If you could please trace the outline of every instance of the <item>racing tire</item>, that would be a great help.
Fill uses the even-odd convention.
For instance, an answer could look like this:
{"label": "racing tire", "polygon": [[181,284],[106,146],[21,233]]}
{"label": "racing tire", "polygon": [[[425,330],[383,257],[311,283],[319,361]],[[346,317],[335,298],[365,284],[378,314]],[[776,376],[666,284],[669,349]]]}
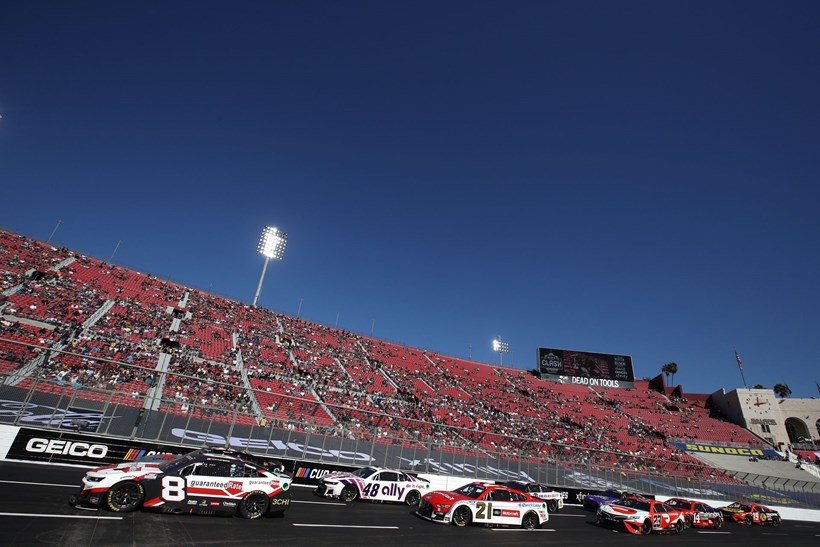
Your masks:
{"label": "racing tire", "polygon": [[691,527],[694,519],[693,518],[691,515],[687,515],[686,517],[685,515],[685,527],[687,528]]}
{"label": "racing tire", "polygon": [[547,504],[548,511],[549,513],[553,513],[558,511],[558,502],[555,500],[550,500]]}
{"label": "racing tire", "polygon": [[744,523],[747,525],[751,525],[753,524],[753,520],[751,515],[747,515],[745,518]]}
{"label": "racing tire", "polygon": [[719,517],[715,520],[715,528],[718,529],[722,527],[723,523],[723,519]]}
{"label": "racing tire", "polygon": [[781,522],[780,518],[775,516],[771,518],[771,524],[773,527],[777,527],[779,526]]}
{"label": "racing tire", "polygon": [[239,503],[238,512],[241,517],[248,519],[257,519],[265,515],[269,506],[269,500],[266,494],[261,491],[253,491],[246,495]]}
{"label": "racing tire", "polygon": [[682,533],[686,526],[684,522],[680,520],[678,520],[675,525],[674,529],[674,533],[678,535]]}
{"label": "racing tire", "polygon": [[137,510],[143,503],[145,496],[144,488],[141,484],[131,481],[125,481],[116,484],[107,491],[104,497],[104,503],[106,508],[113,512],[131,512]]}
{"label": "racing tire", "polygon": [[534,512],[531,511],[526,513],[522,519],[521,525],[523,529],[529,530],[533,530],[537,529],[540,525],[538,515]]}
{"label": "racing tire", "polygon": [[406,505],[411,506],[418,506],[420,502],[421,496],[418,490],[411,490],[406,494],[405,501]]}
{"label": "racing tire", "polygon": [[466,506],[460,506],[453,512],[452,523],[459,527],[464,527],[470,524],[472,520],[472,514],[470,509]]}
{"label": "racing tire", "polygon": [[597,524],[602,526],[604,523],[603,515],[600,513],[596,513],[596,522]]}
{"label": "racing tire", "polygon": [[358,491],[356,487],[352,485],[346,485],[342,490],[340,494],[340,500],[347,502],[351,502],[357,499],[358,495]]}
{"label": "racing tire", "polygon": [[647,535],[651,534],[652,530],[652,522],[648,519],[646,519],[643,524],[640,531],[641,535]]}

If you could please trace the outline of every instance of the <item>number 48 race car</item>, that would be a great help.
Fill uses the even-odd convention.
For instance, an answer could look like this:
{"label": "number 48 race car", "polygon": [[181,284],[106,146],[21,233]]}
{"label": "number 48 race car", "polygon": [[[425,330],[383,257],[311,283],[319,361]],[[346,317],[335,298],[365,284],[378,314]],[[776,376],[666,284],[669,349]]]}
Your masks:
{"label": "number 48 race car", "polygon": [[227,515],[238,514],[244,518],[255,519],[270,513],[282,514],[290,503],[291,477],[281,472],[281,464],[238,451],[204,448],[173,459],[150,458],[103,467],[88,471],[82,481],[81,491],[70,498],[69,504],[81,509],[93,509],[104,508],[114,512],[129,512],[144,507],[168,513],[220,514]]}
{"label": "number 48 race car", "polygon": [[402,502],[412,506],[418,505],[422,493],[430,489],[429,482],[410,474],[395,470],[372,467],[365,467],[351,472],[335,472],[323,477],[314,492],[320,496],[328,498],[337,498],[350,503],[358,498],[364,500]]}

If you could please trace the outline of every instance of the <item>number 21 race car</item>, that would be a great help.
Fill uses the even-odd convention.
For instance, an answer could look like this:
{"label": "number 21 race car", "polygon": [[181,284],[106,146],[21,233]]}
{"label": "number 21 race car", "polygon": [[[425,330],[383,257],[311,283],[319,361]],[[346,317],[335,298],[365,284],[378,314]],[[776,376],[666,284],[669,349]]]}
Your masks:
{"label": "number 21 race car", "polygon": [[115,512],[129,512],[144,507],[168,513],[188,513],[212,515],[239,515],[245,518],[254,519],[270,514],[282,514],[290,503],[291,477],[282,472],[281,464],[238,451],[204,448],[173,459],[147,459],[107,466],[88,471],[83,479],[80,492],[72,496],[68,503],[80,509],[95,509],[102,508]]}
{"label": "number 21 race car", "polygon": [[475,482],[463,486],[453,491],[435,491],[424,495],[416,514],[425,519],[439,523],[451,523],[463,528],[471,523],[494,525],[521,526],[526,529],[538,528],[549,520],[549,516],[545,501],[520,491],[503,486],[479,482]]}

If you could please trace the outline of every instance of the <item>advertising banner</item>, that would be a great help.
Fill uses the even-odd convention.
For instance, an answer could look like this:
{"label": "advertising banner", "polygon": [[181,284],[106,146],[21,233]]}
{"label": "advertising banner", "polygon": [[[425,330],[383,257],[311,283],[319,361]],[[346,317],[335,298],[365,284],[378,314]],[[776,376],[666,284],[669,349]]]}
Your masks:
{"label": "advertising banner", "polygon": [[545,380],[568,384],[575,384],[593,387],[612,388],[634,388],[634,376],[631,356],[608,354],[550,348],[537,348],[538,370],[541,378]]}

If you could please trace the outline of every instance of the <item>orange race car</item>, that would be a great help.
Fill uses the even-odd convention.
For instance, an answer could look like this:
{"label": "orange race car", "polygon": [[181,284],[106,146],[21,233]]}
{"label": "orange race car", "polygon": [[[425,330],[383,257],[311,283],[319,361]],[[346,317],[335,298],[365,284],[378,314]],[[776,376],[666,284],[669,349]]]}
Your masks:
{"label": "orange race car", "polygon": [[760,504],[752,503],[735,502],[725,507],[719,508],[725,520],[750,525],[755,524],[762,525],[779,526],[782,520],[778,512]]}
{"label": "orange race car", "polygon": [[684,513],[660,501],[631,497],[614,503],[601,505],[596,514],[596,520],[599,525],[619,529],[629,533],[646,535],[655,532],[680,534],[686,527]]}

